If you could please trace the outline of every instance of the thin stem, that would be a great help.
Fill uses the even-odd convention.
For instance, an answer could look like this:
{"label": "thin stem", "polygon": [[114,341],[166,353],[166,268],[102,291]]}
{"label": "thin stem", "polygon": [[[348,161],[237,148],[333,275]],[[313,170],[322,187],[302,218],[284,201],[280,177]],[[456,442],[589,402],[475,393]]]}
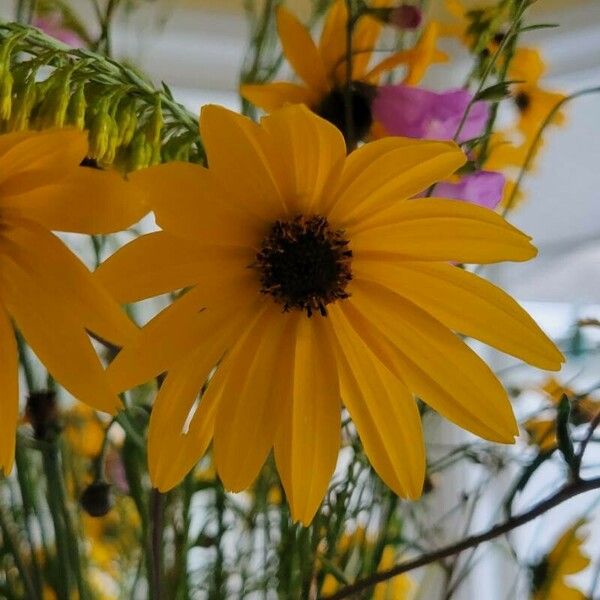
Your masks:
{"label": "thin stem", "polygon": [[4,506],[0,501],[0,529],[4,542],[9,549],[20,575],[28,598],[36,599],[41,597],[37,594],[33,581],[31,580],[29,571],[27,567],[27,562],[21,551],[18,536],[13,526],[10,522]]}
{"label": "thin stem", "polygon": [[341,589],[332,595],[326,597],[326,600],[341,600],[368,589],[379,583],[389,580],[398,575],[435,562],[447,557],[452,556],[496,538],[525,524],[574,497],[593,490],[600,489],[600,477],[588,480],[580,480],[568,483],[546,499],[536,504],[529,510],[516,516],[512,517],[480,534],[470,536],[456,543],[423,555],[412,560],[402,562],[387,570],[375,573]]}
{"label": "thin stem", "polygon": [[153,488],[151,492],[150,505],[151,524],[152,554],[151,598],[154,600],[161,600],[162,594],[162,560],[163,538],[163,521],[164,497],[157,488]]}

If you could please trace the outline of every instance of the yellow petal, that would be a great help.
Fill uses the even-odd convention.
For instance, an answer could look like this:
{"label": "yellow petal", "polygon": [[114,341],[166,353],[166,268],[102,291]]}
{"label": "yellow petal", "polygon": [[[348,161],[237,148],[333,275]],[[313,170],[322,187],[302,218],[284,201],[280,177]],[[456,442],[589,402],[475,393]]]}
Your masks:
{"label": "yellow petal", "polygon": [[148,441],[148,460],[150,477],[153,485],[164,493],[178,485],[205,453],[213,436],[215,417],[225,369],[218,370],[196,408],[187,430],[185,426],[197,400],[198,395],[215,363],[208,360],[203,348],[199,348],[173,367],[165,379],[158,393],[153,407],[149,426]]}
{"label": "yellow petal", "polygon": [[329,9],[325,18],[324,24],[319,43],[319,49],[325,68],[328,79],[332,80],[338,70],[343,64],[346,51],[346,33],[347,9],[345,0],[336,0]]}
{"label": "yellow petal", "polygon": [[12,315],[27,342],[38,357],[57,381],[77,399],[101,411],[115,414],[122,406],[117,396],[110,391],[106,377],[99,360],[83,328],[84,326],[68,299],[48,292],[45,281],[41,280],[37,272],[30,270],[28,266],[13,261],[12,257],[8,258],[5,240],[2,244],[2,254],[3,258],[1,272],[3,294],[8,312]]}
{"label": "yellow petal", "polygon": [[232,352],[228,359],[233,365],[234,375],[226,378],[218,411],[214,439],[214,458],[217,471],[227,489],[237,492],[244,490],[253,482],[273,445],[283,406],[287,399],[283,394],[293,373],[291,367],[294,348],[294,336],[296,324],[299,318],[304,318],[297,312],[283,314],[278,306],[270,305]]}
{"label": "yellow petal", "polygon": [[[121,248],[101,264],[94,274],[97,281],[120,303],[131,303],[172,291],[192,286],[202,281],[208,272],[217,265],[232,268],[237,266],[240,270],[252,262],[253,256],[239,249],[203,248],[189,241],[172,235],[163,231],[150,233],[135,239]],[[238,262],[224,265],[223,257],[241,258]]]}
{"label": "yellow petal", "polygon": [[12,322],[0,303],[0,412],[2,416],[0,428],[0,472],[7,476],[12,470],[14,462],[19,403],[18,388],[18,352]]}
{"label": "yellow petal", "polygon": [[526,261],[536,256],[538,250],[530,243],[530,238],[509,224],[500,216],[488,209],[457,200],[423,198],[425,199],[402,201],[349,229],[352,249],[357,257],[377,257],[390,260],[453,261],[467,263],[491,263],[503,261]]}
{"label": "yellow petal", "polygon": [[28,174],[31,186],[36,186],[44,183],[60,181],[63,177],[66,169],[77,167],[86,155],[88,146],[86,133],[72,128],[63,129],[49,129],[42,131],[17,132],[0,135],[0,189],[9,184],[10,180],[24,173]]}
{"label": "yellow petal", "polygon": [[341,407],[335,357],[329,343],[324,318],[316,317],[312,319],[302,318],[298,321],[296,345],[294,351],[294,372],[291,393],[282,398],[284,409],[283,419],[275,439],[275,458],[290,507],[292,518],[308,525],[312,520],[326,492],[337,461],[340,444],[340,421]]}
{"label": "yellow petal", "polygon": [[400,200],[409,198],[425,190],[434,183],[447,178],[467,160],[462,151],[452,142],[428,141],[394,137],[380,140],[367,144],[352,153],[346,162],[340,181],[339,187],[332,199],[331,219],[336,219],[348,226],[361,220],[375,211],[379,211],[389,205],[394,205]]}
{"label": "yellow petal", "polygon": [[379,261],[369,260],[364,261],[354,260],[352,267],[355,278],[372,281],[382,285],[414,303],[453,330],[477,339],[540,368],[558,370],[564,359],[554,344],[517,302],[499,288],[478,276],[448,264],[405,262],[382,265]]}
{"label": "yellow petal", "polygon": [[157,224],[166,231],[203,245],[244,246],[254,248],[262,240],[270,224],[252,214],[251,207],[235,207],[235,201],[224,191],[210,171],[201,166],[182,162],[171,162],[137,171],[131,175],[132,181],[147,192],[150,205],[156,216]]}
{"label": "yellow petal", "polygon": [[145,382],[176,365],[179,359],[203,345],[215,364],[225,351],[236,334],[236,327],[252,318],[258,304],[265,301],[259,296],[253,273],[231,276],[221,282],[209,281],[190,290],[150,321],[139,333],[135,342],[124,347],[110,365],[107,372],[115,391],[122,391]]}
{"label": "yellow petal", "polygon": [[134,339],[137,333],[137,328],[111,295],[101,286],[78,258],[54,235],[33,222],[19,221],[4,233],[4,241],[6,250],[25,272],[35,279],[36,283],[43,291],[38,301],[42,303],[52,301],[60,305],[71,313],[73,322],[77,322],[81,329],[87,329],[102,339],[120,346]]}
{"label": "yellow petal", "polygon": [[240,91],[241,96],[251,103],[267,112],[271,112],[288,104],[304,104],[311,106],[317,102],[319,98],[315,91],[304,86],[289,82],[273,82],[262,84],[246,84],[241,86]]}
{"label": "yellow petal", "polygon": [[444,326],[417,307],[377,285],[354,281],[351,298],[340,305],[346,319],[364,342],[386,367],[405,382],[411,391],[420,397],[435,410],[458,425],[485,439],[512,444],[518,429],[506,392],[486,364],[466,345]]}
{"label": "yellow petal", "polygon": [[382,30],[383,24],[378,20],[368,15],[360,18],[355,26],[352,44],[353,57],[352,66],[352,80],[363,80],[368,67],[374,50]]}
{"label": "yellow petal", "polygon": [[149,210],[145,196],[135,185],[126,181],[115,171],[105,171],[73,165],[72,169],[63,165],[64,177],[45,182],[39,182],[34,178],[29,189],[24,187],[22,181],[7,181],[1,190],[3,206],[9,207],[24,217],[36,221],[51,230],[91,234],[105,234],[117,232],[127,228],[141,219]]}
{"label": "yellow petal", "polygon": [[420,418],[416,403],[410,392],[402,382],[388,371],[366,347],[354,331],[337,315],[338,307],[331,307],[330,312],[338,343],[338,360],[342,398],[356,427],[369,460],[380,477],[398,495],[413,499],[418,498],[421,494],[425,473],[425,452]]}
{"label": "yellow petal", "polygon": [[303,105],[293,105],[280,110],[262,119],[262,126],[272,137],[286,163],[286,173],[288,177],[286,188],[286,204],[291,214],[309,214],[321,212],[322,202],[330,196],[337,183],[346,155],[346,146],[341,132],[334,126],[318,117]]}
{"label": "yellow petal", "polygon": [[328,83],[322,58],[307,29],[290,11],[280,6],[277,10],[277,27],[284,54],[294,70],[303,81],[317,92],[324,93],[328,90]]}
{"label": "yellow petal", "polygon": [[225,192],[229,205],[262,218],[270,223],[281,217],[285,209],[278,179],[280,169],[278,152],[264,130],[249,119],[226,109],[215,105],[203,106],[200,119],[200,132],[207,153],[209,168]]}

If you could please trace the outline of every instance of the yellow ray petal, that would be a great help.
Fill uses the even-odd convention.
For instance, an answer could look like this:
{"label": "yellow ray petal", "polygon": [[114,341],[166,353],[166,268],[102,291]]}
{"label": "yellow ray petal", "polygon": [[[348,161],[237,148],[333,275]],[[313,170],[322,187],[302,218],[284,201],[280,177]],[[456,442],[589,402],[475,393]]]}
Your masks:
{"label": "yellow ray petal", "polygon": [[373,284],[354,282],[351,299],[340,305],[346,319],[375,355],[415,393],[434,409],[458,425],[485,439],[512,444],[518,429],[507,394],[492,372],[479,357],[444,326],[417,307]]}
{"label": "yellow ray petal", "polygon": [[4,233],[4,246],[23,271],[29,274],[43,292],[37,302],[42,303],[51,300],[71,313],[71,320],[82,329],[87,329],[103,339],[120,346],[134,339],[137,333],[136,327],[114,299],[94,278],[84,265],[57,237],[34,222],[19,221]]}
{"label": "yellow ray petal", "polygon": [[172,291],[202,283],[204,278],[218,266],[224,269],[245,269],[252,261],[254,256],[243,249],[234,248],[228,249],[209,247],[205,248],[160,230],[137,238],[121,248],[100,265],[94,274],[98,282],[120,303],[131,303]]}
{"label": "yellow ray petal", "polygon": [[[352,42],[353,59],[352,64],[352,76],[353,80],[361,80],[365,77],[370,61],[383,27],[382,22],[368,15],[360,18],[355,27]],[[387,4],[384,2],[379,2],[379,4]]]}
{"label": "yellow ray petal", "polygon": [[346,155],[346,146],[341,132],[334,126],[317,116],[304,106],[294,105],[282,109],[262,119],[262,125],[272,137],[282,156],[287,163],[286,173],[288,177],[286,189],[286,203],[291,214],[305,214],[320,213],[323,200],[329,197],[337,183]]}
{"label": "yellow ray petal", "polygon": [[538,250],[530,243],[530,238],[509,224],[493,211],[461,201],[429,198],[399,202],[394,206],[353,227],[348,227],[352,248],[358,258],[376,257],[393,260],[454,261],[468,263],[491,263],[503,261],[526,261],[536,256]]}
{"label": "yellow ray petal", "polygon": [[[147,192],[150,205],[156,216],[156,220],[159,226],[172,234],[190,239],[199,244],[207,244],[255,247],[266,233],[269,223],[253,215],[251,206],[232,206],[235,202],[218,183],[210,171],[201,166],[182,162],[171,162],[137,171],[131,175],[131,180]],[[234,179],[239,175],[235,169],[235,177],[229,177]]]}
{"label": "yellow ray petal", "polygon": [[447,178],[467,160],[462,151],[452,142],[425,141],[394,137],[373,142],[365,145],[352,153],[346,162],[340,181],[340,185],[332,199],[331,218],[339,220],[347,226],[360,221],[371,214],[399,201],[413,196],[425,190],[434,183]]}
{"label": "yellow ray petal", "polygon": [[311,106],[318,102],[319,97],[312,89],[290,82],[272,82],[263,84],[246,84],[241,86],[240,91],[241,96],[248,101],[267,112],[271,112],[288,104],[304,104]]}
{"label": "yellow ray petal", "polygon": [[2,416],[0,428],[0,472],[7,476],[12,470],[14,461],[19,404],[18,385],[18,352],[12,324],[2,305],[0,304],[0,412]]}
{"label": "yellow ray petal", "polygon": [[312,520],[326,492],[336,464],[340,443],[340,419],[341,409],[336,365],[333,350],[327,341],[326,325],[321,316],[311,319],[301,318],[298,322],[296,346],[294,353],[294,369],[292,394],[282,400],[284,404],[283,419],[275,440],[275,457],[290,506],[292,518],[308,525]]}
{"label": "yellow ray petal", "polygon": [[1,272],[3,292],[7,310],[11,314],[29,345],[49,371],[74,397],[94,408],[109,413],[116,413],[122,406],[117,396],[110,391],[104,371],[80,320],[74,316],[75,312],[67,299],[48,292],[45,281],[41,281],[38,274],[29,270],[26,266],[7,259],[6,241],[2,245],[3,262]]}
{"label": "yellow ray petal", "polygon": [[144,193],[133,184],[124,180],[116,171],[105,171],[73,165],[72,168],[63,165],[64,176],[38,185],[35,178],[31,181],[37,186],[24,189],[22,181],[9,180],[2,186],[3,206],[10,207],[23,217],[34,220],[51,230],[93,234],[105,234],[117,232],[127,228],[141,219],[149,210]]}
{"label": "yellow ray petal", "polygon": [[240,210],[249,212],[271,223],[284,214],[285,208],[278,179],[280,169],[278,151],[263,129],[249,119],[224,108],[214,105],[203,106],[200,119],[200,132],[206,151],[210,170],[224,190],[231,206]]}
{"label": "yellow ray petal", "polygon": [[499,288],[478,276],[448,264],[405,262],[382,265],[379,261],[367,260],[355,260],[352,266],[354,277],[375,282],[382,285],[414,303],[453,330],[475,338],[538,367],[551,370],[558,370],[564,359],[554,344],[517,302]]}
{"label": "yellow ray petal", "polygon": [[416,500],[421,494],[425,472],[425,452],[420,418],[415,400],[404,384],[396,377],[392,375],[366,347],[354,331],[337,315],[338,307],[331,307],[330,313],[338,342],[338,361],[342,399],[349,411],[371,464],[382,479],[396,494]]}
{"label": "yellow ray petal", "polygon": [[115,390],[122,391],[145,382],[176,365],[183,356],[201,346],[213,357],[213,365],[221,357],[236,334],[236,327],[250,319],[262,300],[259,296],[253,273],[248,272],[240,277],[230,277],[221,282],[208,281],[190,290],[150,321],[140,332],[135,342],[122,349],[109,367],[107,373]]}
{"label": "yellow ray petal", "polygon": [[277,10],[277,28],[285,56],[294,70],[305,83],[319,93],[326,93],[329,88],[324,65],[320,54],[312,39],[309,31],[289,10],[280,6]]}
{"label": "yellow ray petal", "polygon": [[270,305],[232,352],[229,359],[235,366],[235,376],[227,377],[218,411],[214,437],[214,456],[216,469],[226,488],[236,492],[244,490],[253,482],[273,445],[284,403],[289,400],[284,393],[292,373],[291,365],[294,347],[296,322],[304,316],[296,312],[283,314],[278,306]]}
{"label": "yellow ray petal", "polygon": [[148,463],[152,484],[164,493],[176,487],[205,453],[213,436],[216,411],[224,377],[229,370],[224,364],[216,373],[196,409],[187,431],[185,425],[197,399],[199,393],[215,363],[209,361],[204,346],[193,352],[172,368],[163,383],[154,403],[149,426],[148,441]]}
{"label": "yellow ray petal", "polygon": [[343,63],[346,50],[346,31],[347,9],[345,0],[336,0],[329,9],[326,16],[319,44],[319,49],[325,68],[327,76],[330,81],[334,79],[336,72]]}
{"label": "yellow ray petal", "polygon": [[86,155],[88,146],[86,133],[72,128],[63,129],[49,129],[42,131],[17,132],[0,135],[0,185],[4,186],[11,178],[25,172],[29,174],[31,188],[45,183],[60,181],[63,177],[66,169],[78,166]]}

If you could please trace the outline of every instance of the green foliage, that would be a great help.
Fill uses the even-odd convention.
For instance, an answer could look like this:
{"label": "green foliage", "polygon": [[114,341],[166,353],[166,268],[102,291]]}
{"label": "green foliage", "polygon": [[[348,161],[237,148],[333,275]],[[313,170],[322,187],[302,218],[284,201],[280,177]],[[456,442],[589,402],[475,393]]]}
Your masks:
{"label": "green foliage", "polygon": [[31,28],[13,23],[0,23],[0,132],[70,126],[89,130],[89,156],[103,165],[114,165],[125,172],[169,160],[187,160],[193,162],[203,162],[204,156],[199,136],[197,119],[175,101],[166,85],[159,91],[142,74],[130,67],[84,49],[71,49]]}

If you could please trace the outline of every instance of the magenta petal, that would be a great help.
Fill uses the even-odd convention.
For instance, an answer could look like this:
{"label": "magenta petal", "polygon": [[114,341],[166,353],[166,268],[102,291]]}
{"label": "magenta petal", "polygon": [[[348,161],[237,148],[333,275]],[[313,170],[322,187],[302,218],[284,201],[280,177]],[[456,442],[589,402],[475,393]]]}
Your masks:
{"label": "magenta petal", "polygon": [[463,176],[458,183],[442,182],[436,185],[433,194],[434,196],[462,200],[485,207],[492,209],[496,208],[502,198],[504,189],[505,179],[501,173],[489,171],[480,171],[475,173]]}
{"label": "magenta petal", "polygon": [[[384,127],[389,134],[416,138],[449,140],[453,138],[472,97],[472,93],[461,89],[438,92],[402,85],[388,85],[379,87],[372,107],[374,116]],[[480,136],[484,131],[489,112],[487,103],[480,101],[473,104],[458,139],[458,143]]]}
{"label": "magenta petal", "polygon": [[79,35],[73,31],[63,26],[61,20],[60,16],[52,14],[46,17],[39,17],[34,19],[32,24],[46,34],[74,48],[81,48],[85,47],[85,43]]}

